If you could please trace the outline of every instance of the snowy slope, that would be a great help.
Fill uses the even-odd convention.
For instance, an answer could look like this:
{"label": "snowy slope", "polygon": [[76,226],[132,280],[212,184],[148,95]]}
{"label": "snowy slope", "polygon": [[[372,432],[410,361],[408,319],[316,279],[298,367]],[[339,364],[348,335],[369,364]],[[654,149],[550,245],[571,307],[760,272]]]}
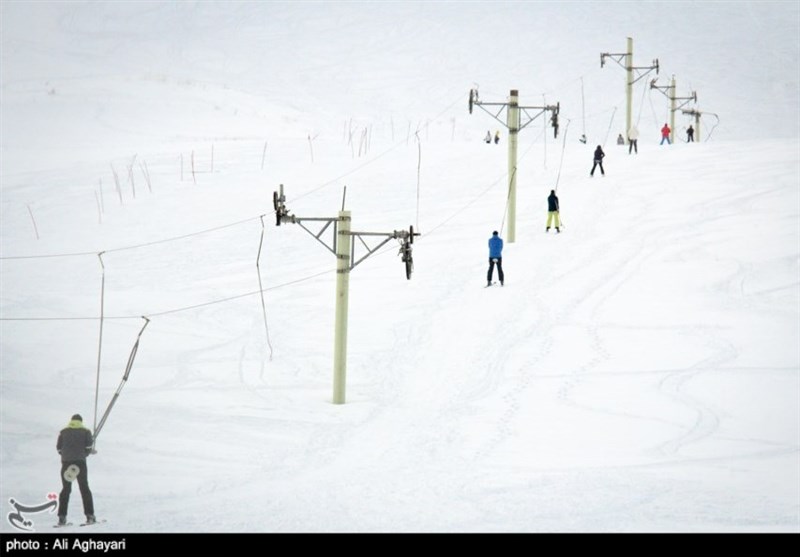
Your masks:
{"label": "snowy slope", "polygon": [[[664,35],[682,25],[681,11],[666,4],[505,3],[438,4],[189,3],[60,4],[2,3],[2,158],[0,340],[0,498],[36,502],[59,487],[55,435],[74,411],[92,422],[114,395],[145,316],[149,319],[128,381],[89,461],[98,516],[109,517],[104,532],[576,531],[800,531],[800,127],[798,123],[798,7],[790,3],[699,4],[691,9],[704,49]],[[414,276],[407,282],[393,241],[351,274],[347,405],[331,405],[335,258],[297,225],[274,226],[271,193],[283,183],[289,210],[299,216],[335,216],[345,194],[355,230],[384,232],[415,225]],[[696,144],[657,145],[667,100],[637,85],[634,114],[643,133],[638,156],[612,143],[624,120],[623,70],[597,64],[599,52],[623,50],[627,34],[635,37],[637,63],[660,57],[662,68],[698,90],[702,108],[720,115],[720,125]],[[478,83],[484,100],[504,100],[509,88],[520,88],[522,103],[562,102],[562,134],[557,140],[539,119],[520,134],[516,241],[504,250],[505,288],[484,289],[488,238],[494,228],[506,232],[506,138],[488,147],[480,138],[500,125],[484,112],[467,113],[467,91]],[[557,187],[565,223],[562,235],[545,234],[546,196]],[[768,27],[770,57],[730,56],[730,46],[745,47]],[[605,143],[607,177],[588,177],[593,147]],[[740,105],[758,100],[768,77],[772,104],[745,112]],[[256,264],[259,247],[267,322],[265,330]],[[37,530],[51,518],[34,514]],[[588,97],[582,119],[581,80]],[[729,71],[741,78],[732,94]],[[101,390],[94,400],[99,357]],[[590,144],[576,141],[585,126]],[[80,512],[76,493],[70,516]]]}

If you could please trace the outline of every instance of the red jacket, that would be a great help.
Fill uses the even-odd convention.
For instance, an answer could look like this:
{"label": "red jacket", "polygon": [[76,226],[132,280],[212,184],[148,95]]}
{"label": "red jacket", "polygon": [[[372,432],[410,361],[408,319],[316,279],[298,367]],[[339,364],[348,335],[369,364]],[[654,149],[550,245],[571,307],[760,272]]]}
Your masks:
{"label": "red jacket", "polygon": [[667,124],[661,129],[662,137],[667,137],[669,136],[671,131]]}

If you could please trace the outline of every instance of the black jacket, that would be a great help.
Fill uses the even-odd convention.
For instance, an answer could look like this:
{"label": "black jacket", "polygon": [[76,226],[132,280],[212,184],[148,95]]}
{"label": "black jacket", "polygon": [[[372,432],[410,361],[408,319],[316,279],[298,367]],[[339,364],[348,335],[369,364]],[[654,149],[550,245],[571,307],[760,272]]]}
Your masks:
{"label": "black jacket", "polygon": [[602,148],[599,147],[595,150],[594,155],[594,160],[599,162],[603,159],[605,155],[602,149]]}
{"label": "black jacket", "polygon": [[57,442],[57,449],[61,457],[62,462],[84,461],[90,453],[92,446],[92,435],[90,431],[82,426],[76,427],[71,423],[69,427],[64,428],[59,434]]}
{"label": "black jacket", "polygon": [[557,196],[555,194],[551,194],[547,199],[548,199],[548,211],[552,212],[557,211],[559,211],[559,204]]}

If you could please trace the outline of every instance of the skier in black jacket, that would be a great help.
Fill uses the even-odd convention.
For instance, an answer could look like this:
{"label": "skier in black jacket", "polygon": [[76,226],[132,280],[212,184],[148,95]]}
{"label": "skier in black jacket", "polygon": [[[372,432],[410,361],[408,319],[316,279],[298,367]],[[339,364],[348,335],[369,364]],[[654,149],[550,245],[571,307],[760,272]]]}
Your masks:
{"label": "skier in black jacket", "polygon": [[83,426],[82,417],[78,414],[74,414],[66,428],[61,430],[57,441],[57,450],[61,456],[62,465],[61,470],[62,489],[59,496],[58,519],[59,525],[65,525],[73,479],[77,479],[80,491],[87,524],[96,522],[94,514],[93,497],[88,482],[88,471],[86,463],[87,456],[92,453],[93,437],[91,432]]}
{"label": "skier in black jacket", "polygon": [[593,176],[596,167],[599,165],[602,174],[604,177],[604,170],[603,166],[602,161],[605,155],[600,145],[598,145],[594,153],[594,162],[589,176]]}
{"label": "skier in black jacket", "polygon": [[560,229],[559,202],[554,190],[551,190],[551,192],[547,199],[548,203],[548,217],[546,227],[546,232],[548,232],[554,220],[555,227],[557,232],[560,233]]}

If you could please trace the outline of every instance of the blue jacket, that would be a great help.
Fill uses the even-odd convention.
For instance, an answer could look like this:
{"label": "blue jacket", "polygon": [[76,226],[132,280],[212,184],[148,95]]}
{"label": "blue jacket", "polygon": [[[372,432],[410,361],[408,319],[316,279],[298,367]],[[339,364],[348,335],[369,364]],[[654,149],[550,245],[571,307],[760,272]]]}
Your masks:
{"label": "blue jacket", "polygon": [[493,236],[488,240],[489,252],[489,258],[502,258],[503,240],[498,236]]}

